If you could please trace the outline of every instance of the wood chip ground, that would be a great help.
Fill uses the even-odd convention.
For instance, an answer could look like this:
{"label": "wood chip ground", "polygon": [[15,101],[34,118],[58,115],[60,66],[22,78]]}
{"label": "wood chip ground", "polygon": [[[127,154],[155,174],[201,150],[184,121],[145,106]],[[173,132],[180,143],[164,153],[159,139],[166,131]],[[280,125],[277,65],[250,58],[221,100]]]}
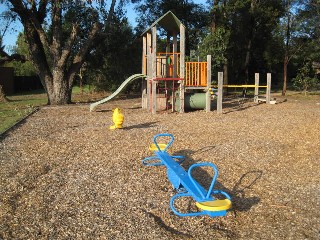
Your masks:
{"label": "wood chip ground", "polygon": [[[246,103],[223,109],[225,114],[219,115],[215,112],[198,111],[181,114],[168,112],[153,115],[140,108],[140,99],[120,99],[103,104],[96,112],[89,112],[89,105],[76,105],[57,107],[43,107],[0,139],[0,239],[320,239],[320,166],[320,97],[309,99],[291,98],[273,105]],[[148,149],[154,135],[163,132],[172,133],[175,137],[172,152],[187,156],[183,165],[186,169],[192,164],[198,162],[214,162],[220,171],[216,188],[224,190],[232,196],[233,208],[226,217],[212,218],[206,216],[181,218],[173,214],[169,206],[170,198],[175,194],[167,178],[165,167],[146,167],[141,164],[142,159],[151,155]],[[125,116],[124,129],[109,131],[112,120],[112,110],[120,106]],[[197,176],[203,184],[209,181],[210,172],[202,171]],[[180,203],[180,207],[187,210],[195,204],[190,200]]]}

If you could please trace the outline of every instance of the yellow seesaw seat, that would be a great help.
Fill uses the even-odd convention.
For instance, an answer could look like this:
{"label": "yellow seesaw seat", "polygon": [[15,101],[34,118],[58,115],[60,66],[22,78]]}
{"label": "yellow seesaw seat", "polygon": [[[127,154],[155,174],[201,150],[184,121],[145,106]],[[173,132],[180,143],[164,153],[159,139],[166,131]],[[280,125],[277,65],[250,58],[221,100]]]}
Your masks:
{"label": "yellow seesaw seat", "polygon": [[[153,143],[151,145],[150,143],[149,150],[153,152],[155,151],[159,151],[158,150],[157,146]],[[161,151],[163,151],[167,146],[167,144],[162,143],[158,143],[158,145]]]}
{"label": "yellow seesaw seat", "polygon": [[225,199],[221,200],[218,199],[216,200],[204,202],[196,202],[196,206],[201,209],[203,210],[212,211],[218,211],[227,210],[231,208],[232,207],[232,203],[229,199]]}

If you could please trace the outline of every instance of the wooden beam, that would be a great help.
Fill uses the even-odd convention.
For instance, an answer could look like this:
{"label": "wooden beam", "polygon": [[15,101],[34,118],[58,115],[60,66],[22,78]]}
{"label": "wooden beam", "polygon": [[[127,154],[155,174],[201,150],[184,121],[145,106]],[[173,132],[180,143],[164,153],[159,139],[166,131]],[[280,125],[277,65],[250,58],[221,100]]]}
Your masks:
{"label": "wooden beam", "polygon": [[[180,28],[180,78],[185,78],[185,28],[181,23]],[[185,82],[186,81],[182,80],[180,82],[180,113],[184,113],[184,104]]]}
{"label": "wooden beam", "polygon": [[270,104],[271,94],[271,73],[267,73],[267,82],[266,97],[266,103],[269,104]]}
{"label": "wooden beam", "polygon": [[206,112],[210,112],[211,110],[211,95],[210,91],[211,83],[211,55],[207,55],[207,81],[206,98]]}
{"label": "wooden beam", "polygon": [[218,89],[217,106],[217,112],[218,114],[222,114],[222,107],[223,91],[223,72],[218,72]]}
{"label": "wooden beam", "polygon": [[[152,60],[151,51],[152,43],[151,38],[152,38],[150,33],[147,33],[146,45],[147,63],[146,72],[147,70],[147,79],[150,79],[152,75]],[[151,104],[151,83],[150,85],[148,81],[147,83],[147,100],[146,107],[150,112]]]}
{"label": "wooden beam", "polygon": [[177,67],[178,63],[177,58],[178,57],[177,54],[178,49],[177,42],[177,35],[178,34],[174,33],[173,38],[173,67],[174,65],[173,70],[173,77],[176,78],[177,76],[177,69],[178,65]]}
{"label": "wooden beam", "polygon": [[259,73],[255,73],[255,85],[254,98],[254,102],[257,103],[258,103],[259,87]]}
{"label": "wooden beam", "polygon": [[152,26],[152,50],[151,54],[152,58],[152,92],[151,90],[152,98],[152,114],[156,114],[157,107],[156,100],[156,87],[157,85],[155,80],[154,79],[156,78],[157,62],[156,56],[157,44],[157,29],[155,25],[153,28]]}

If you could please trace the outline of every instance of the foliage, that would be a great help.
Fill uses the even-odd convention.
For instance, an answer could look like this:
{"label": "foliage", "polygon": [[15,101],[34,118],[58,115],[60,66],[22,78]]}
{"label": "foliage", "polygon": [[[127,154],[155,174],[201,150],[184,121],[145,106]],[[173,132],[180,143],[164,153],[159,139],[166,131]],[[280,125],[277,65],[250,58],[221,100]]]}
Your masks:
{"label": "foliage", "polygon": [[[28,61],[24,62],[13,62],[12,65],[14,67],[16,76],[32,76],[36,75],[36,72],[34,67],[31,61]],[[30,59],[28,48],[28,46],[27,44],[23,33],[20,33],[17,40],[15,48],[13,50],[15,53],[20,54],[26,56],[27,59]]]}
{"label": "foliage", "polygon": [[205,60],[207,55],[212,55],[212,65],[214,69],[218,69],[222,67],[226,62],[227,58],[226,57],[226,52],[228,44],[230,34],[229,31],[221,27],[218,27],[215,32],[209,34],[205,37],[201,43],[199,50],[200,58]]}
{"label": "foliage", "polygon": [[273,54],[268,54],[268,50],[274,50],[269,44],[276,42],[269,40],[273,39],[272,34],[277,27],[277,23],[282,13],[283,9],[280,1],[276,0],[268,1],[254,1],[248,0],[244,1],[236,0],[228,1],[228,5],[225,7],[226,15],[228,19],[226,27],[230,30],[230,34],[229,45],[227,51],[227,56],[229,64],[229,70],[230,82],[241,83],[247,80],[248,75],[253,76],[255,72],[264,72],[272,70],[267,68],[271,59],[266,57]]}
{"label": "foliage", "polygon": [[87,62],[88,65],[85,73],[85,77],[89,83],[96,85],[98,90],[104,90],[113,91],[128,77],[133,74],[141,71],[141,42],[136,37],[126,19],[118,11],[118,14],[114,16],[113,23],[109,25],[105,32],[100,40],[102,44],[99,45],[90,55]]}
{"label": "foliage", "polygon": [[[56,1],[42,1],[11,0],[3,2],[12,7],[11,2],[24,2],[28,12],[33,12],[32,4],[37,3],[35,16],[42,20],[41,25],[47,39],[47,45],[39,36],[35,38],[43,44],[38,49],[44,48],[39,59],[47,65],[41,72],[37,63],[13,63],[20,68],[18,74],[25,74],[35,66],[37,73],[47,72],[49,76],[57,72],[62,72],[69,85],[73,84],[74,79],[78,79],[80,68],[83,74],[83,83],[95,84],[100,89],[112,91],[120,85],[123,80],[134,73],[140,72],[141,62],[141,40],[139,34],[165,13],[170,10],[179,18],[186,27],[186,55],[197,50],[197,55],[204,61],[207,54],[212,54],[213,75],[222,69],[228,73],[229,83],[243,83],[248,80],[253,81],[254,72],[260,72],[263,76],[267,72],[273,72],[272,78],[273,84],[278,85],[282,83],[285,74],[288,74],[288,82],[292,78],[296,86],[301,79],[315,79],[311,72],[307,74],[304,69],[307,62],[320,62],[320,13],[319,0],[273,0],[267,1],[245,0],[208,0],[206,6],[200,5],[197,1],[187,0],[131,0],[138,14],[137,20],[138,24],[135,34],[126,17],[123,8],[129,0],[103,1],[98,5],[98,1],[60,1],[61,7],[60,25],[53,20],[55,6]],[[15,53],[23,54],[34,61],[33,55],[27,55],[23,39],[27,34],[19,36]],[[166,38],[160,30],[159,46],[166,45]],[[89,37],[95,23],[97,23],[97,34],[89,41]],[[67,56],[63,64],[53,72],[62,56]],[[55,39],[60,39],[59,51],[54,50]],[[17,11],[7,11],[7,16],[13,19]],[[76,34],[68,50],[68,43],[74,30]],[[40,8],[40,2],[47,3],[46,8]],[[114,8],[105,8],[116,2]],[[53,56],[64,51],[65,55]],[[284,72],[284,62],[288,71]],[[139,89],[139,85],[135,85],[135,89]],[[302,84],[299,89],[304,89]],[[81,65],[84,61],[86,66]],[[30,20],[23,18],[26,22]]]}
{"label": "foliage", "polygon": [[204,32],[206,32],[206,27],[209,22],[208,14],[203,6],[192,1],[188,0],[144,0],[135,7],[139,15],[138,22],[137,31],[141,32],[144,30],[160,17],[169,11],[173,12],[180,20],[184,24],[186,28],[186,52],[188,52],[192,49],[196,49]]}
{"label": "foliage", "polygon": [[309,62],[306,62],[300,69],[299,67],[298,73],[296,77],[292,79],[293,85],[297,90],[303,90],[304,94],[306,95],[308,90],[312,89],[320,83],[319,79],[315,74],[312,68],[312,64],[309,60]]}

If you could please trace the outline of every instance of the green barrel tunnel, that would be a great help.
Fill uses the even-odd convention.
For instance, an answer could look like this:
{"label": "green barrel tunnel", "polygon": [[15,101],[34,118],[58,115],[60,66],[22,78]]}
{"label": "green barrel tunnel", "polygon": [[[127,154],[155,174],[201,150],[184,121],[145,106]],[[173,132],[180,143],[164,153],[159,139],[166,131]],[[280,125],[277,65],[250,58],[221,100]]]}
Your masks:
{"label": "green barrel tunnel", "polygon": [[[185,110],[194,110],[205,109],[206,107],[206,93],[185,93],[184,98],[184,102]],[[176,93],[175,96],[175,109],[177,112],[180,108],[180,100],[179,93]],[[214,107],[214,103],[215,102],[211,101],[211,108]]]}

